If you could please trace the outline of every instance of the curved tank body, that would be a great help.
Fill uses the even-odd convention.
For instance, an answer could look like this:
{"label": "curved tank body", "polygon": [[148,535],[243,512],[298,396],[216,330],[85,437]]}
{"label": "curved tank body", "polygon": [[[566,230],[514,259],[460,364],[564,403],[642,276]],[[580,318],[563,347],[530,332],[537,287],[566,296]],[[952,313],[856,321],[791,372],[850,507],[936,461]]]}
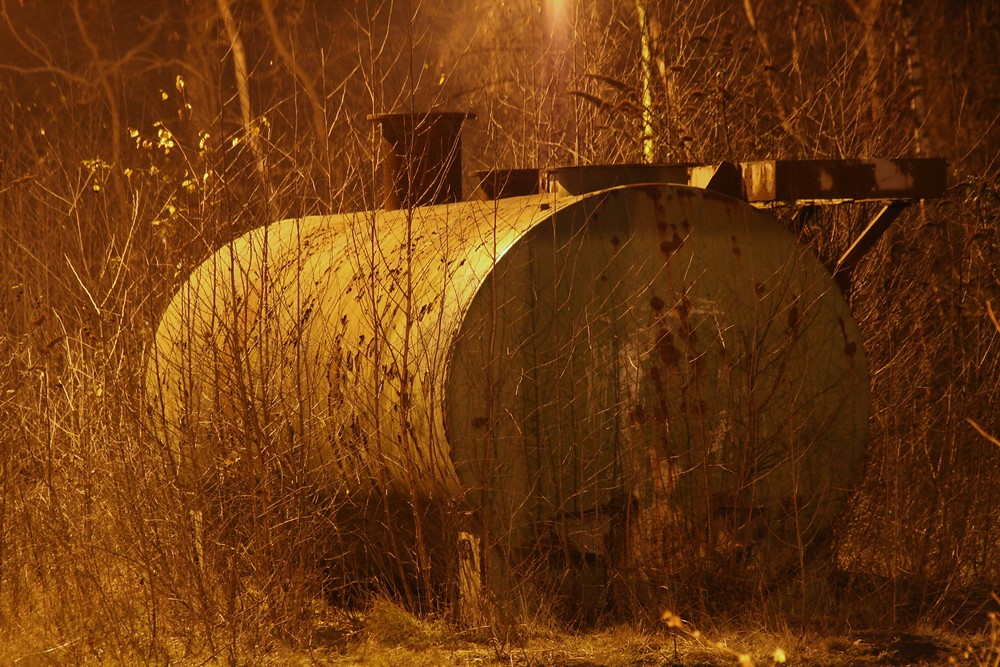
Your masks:
{"label": "curved tank body", "polygon": [[692,537],[721,551],[753,548],[778,554],[801,548],[830,527],[860,469],[868,437],[869,373],[857,326],[827,269],[770,215],[738,200],[684,185],[625,185],[579,196],[544,195],[282,221],[238,238],[204,262],[174,296],[159,325],[147,377],[159,431],[186,470],[201,471],[229,463],[225,424],[239,424],[263,456],[278,457],[341,493],[390,488],[470,510],[493,540],[535,551],[554,539],[584,554],[605,550],[616,530],[627,526],[628,558],[669,570]]}

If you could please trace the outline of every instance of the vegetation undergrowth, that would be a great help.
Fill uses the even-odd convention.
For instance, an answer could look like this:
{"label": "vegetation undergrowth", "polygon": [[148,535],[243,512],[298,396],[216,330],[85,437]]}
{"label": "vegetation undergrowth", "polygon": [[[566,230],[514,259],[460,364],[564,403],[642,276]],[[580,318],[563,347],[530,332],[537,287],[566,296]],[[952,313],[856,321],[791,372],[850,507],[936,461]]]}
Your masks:
{"label": "vegetation undergrowth", "polygon": [[[957,662],[1000,666],[1000,527],[1000,352],[1000,225],[996,111],[1000,17],[991,3],[851,1],[836,7],[820,2],[726,4],[715,0],[619,3],[500,2],[310,3],[303,0],[189,0],[184,3],[71,0],[64,4],[0,3],[0,664],[351,664],[513,663],[518,664],[761,664]],[[701,560],[663,587],[595,584],[551,555],[511,572],[487,573],[486,615],[477,624],[459,623],[454,542],[424,555],[394,545],[432,537],[450,508],[325,488],[304,472],[294,430],[266,422],[249,401],[183,431],[184,444],[227,452],[196,476],[158,431],[146,375],[156,325],[170,298],[197,265],[247,231],[283,218],[380,208],[379,144],[366,113],[434,108],[474,109],[464,142],[471,168],[636,162],[705,163],[750,159],[935,155],[949,159],[948,196],[909,207],[854,274],[850,300],[872,368],[874,416],[866,470],[833,533],[781,578],[780,585],[737,557],[721,569],[712,534],[690,548]],[[777,209],[821,259],[835,260],[878,211],[864,202],[804,215]],[[355,424],[335,424],[330,430],[351,445]],[[502,548],[504,536],[491,535],[482,546],[486,555]]]}

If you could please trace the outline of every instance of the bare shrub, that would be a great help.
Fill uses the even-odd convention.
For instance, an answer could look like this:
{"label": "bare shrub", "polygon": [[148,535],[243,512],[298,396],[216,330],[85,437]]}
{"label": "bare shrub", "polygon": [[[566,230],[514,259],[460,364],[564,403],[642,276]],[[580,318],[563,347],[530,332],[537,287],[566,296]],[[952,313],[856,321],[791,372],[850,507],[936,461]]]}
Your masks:
{"label": "bare shrub", "polygon": [[[294,382],[270,383],[278,369],[317,370],[306,356],[284,358],[287,331],[259,330],[270,346],[261,363],[239,365],[255,346],[224,329],[214,348],[230,375],[223,399],[178,437],[211,459],[193,475],[174,444],[155,431],[144,367],[161,312],[195,267],[248,231],[286,217],[379,208],[378,144],[366,113],[444,108],[475,110],[465,149],[474,167],[539,167],[647,160],[646,138],[659,162],[934,154],[949,158],[955,182],[946,201],[912,206],[856,273],[851,301],[872,367],[875,413],[866,474],[819,565],[799,565],[787,606],[758,572],[732,567],[728,579],[707,565],[678,583],[671,609],[734,614],[748,597],[782,623],[810,599],[847,600],[841,616],[876,623],[915,619],[962,620],[998,586],[1000,450],[967,422],[997,435],[998,336],[986,308],[1000,304],[997,214],[995,15],[987,4],[883,3],[642,2],[643,18],[627,3],[487,3],[476,13],[461,3],[364,3],[348,10],[334,3],[194,1],[147,10],[113,0],[73,1],[63,15],[36,4],[0,4],[6,54],[0,58],[0,221],[0,620],[3,661],[29,657],[60,662],[167,660],[195,654],[239,660],[271,644],[311,646],[326,601],[360,606],[373,591],[402,600],[411,611],[446,612],[456,591],[455,534],[469,527],[468,507],[428,500],[413,476],[393,491],[373,478],[351,495],[318,483],[305,464],[304,434],[335,432],[346,451],[364,434],[382,436],[347,419],[321,424]],[[594,597],[622,573],[569,567],[552,548],[544,555],[507,553],[485,580],[508,595],[493,599],[499,643],[510,644],[523,624],[577,614],[579,598]],[[824,260],[836,259],[873,212],[861,205],[821,212],[807,221],[800,236]],[[397,304],[413,319],[414,264],[362,228],[354,257],[368,260],[373,276],[393,260],[402,272]],[[512,526],[484,537],[486,551],[505,551]],[[706,525],[692,521],[689,560],[705,545]],[[409,344],[391,350],[404,373],[417,367]],[[644,598],[624,585],[620,605],[630,609]],[[229,321],[257,314],[230,302]],[[292,297],[293,316],[305,317],[309,305]],[[242,45],[241,75],[234,68],[236,36]]]}

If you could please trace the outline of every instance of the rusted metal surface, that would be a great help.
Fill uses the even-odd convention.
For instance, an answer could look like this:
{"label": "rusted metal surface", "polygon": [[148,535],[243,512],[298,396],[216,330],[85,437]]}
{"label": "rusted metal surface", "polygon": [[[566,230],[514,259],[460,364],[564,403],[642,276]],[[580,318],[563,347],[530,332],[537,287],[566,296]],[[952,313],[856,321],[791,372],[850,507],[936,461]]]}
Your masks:
{"label": "rusted metal surface", "polygon": [[713,191],[729,196],[742,199],[746,198],[743,187],[742,174],[739,165],[724,161],[716,165],[690,167],[689,185]]}
{"label": "rusted metal surface", "polygon": [[457,202],[462,199],[462,182],[461,127],[464,121],[475,118],[474,114],[459,112],[427,112],[423,113],[386,113],[369,115],[368,119],[379,124],[382,132],[384,188],[384,208],[388,210]]}
{"label": "rusted metal surface", "polygon": [[833,273],[842,289],[846,292],[850,292],[850,283],[851,277],[859,262],[874,246],[903,211],[908,207],[909,203],[902,201],[896,201],[885,205],[866,227],[858,236],[849,248],[839,259],[835,265]]}
{"label": "rusted metal surface", "polygon": [[542,179],[545,191],[560,196],[574,196],[618,186],[647,183],[662,183],[687,184],[689,180],[689,166],[684,164],[662,164],[658,165],[638,164],[626,164],[622,165],[594,165],[565,167],[543,170]]}
{"label": "rusted metal surface", "polygon": [[540,189],[540,169],[522,168],[520,169],[496,169],[477,171],[470,173],[478,182],[475,194],[480,199],[489,200],[538,194]]}
{"label": "rusted metal surface", "polygon": [[778,203],[808,205],[841,203],[847,201],[929,199],[943,196],[946,190],[947,166],[945,160],[936,158],[903,158],[864,160],[777,160],[736,163],[724,162],[714,165],[671,164],[655,165],[601,165],[557,168],[543,171],[543,182],[546,191],[562,196],[572,196],[628,184],[655,183],[685,184],[761,204]]}
{"label": "rusted metal surface", "polygon": [[459,477],[474,504],[493,512],[493,535],[510,535],[516,544],[539,539],[537,526],[563,527],[565,543],[573,544],[586,534],[593,549],[610,515],[628,523],[632,555],[658,570],[683,569],[685,544],[705,544],[707,530],[724,558],[743,548],[789,564],[797,526],[807,543],[832,522],[861,466],[870,411],[867,368],[857,327],[825,268],[772,217],[738,201],[691,188],[660,185],[612,189],[563,205],[506,252],[470,305],[454,342],[444,403],[448,438]]}
{"label": "rusted metal surface", "polygon": [[906,158],[887,160],[776,160],[741,163],[745,191],[749,202],[769,203],[773,202],[796,203],[903,199],[907,200],[942,197],[946,189],[946,160],[934,158]]}
{"label": "rusted metal surface", "polygon": [[231,452],[212,449],[213,435],[236,427],[275,456],[300,455],[299,465],[320,483],[351,493],[388,486],[402,494],[417,489],[422,496],[461,496],[443,429],[443,386],[450,341],[477,289],[490,274],[496,260],[540,219],[552,215],[546,199],[526,199],[475,203],[286,220],[249,233],[219,250],[196,270],[171,301],[160,322],[147,377],[159,433],[176,453],[182,468],[199,474],[228,460]]}
{"label": "rusted metal surface", "polygon": [[387,488],[466,509],[494,543],[530,550],[555,534],[569,551],[601,551],[651,575],[674,573],[709,551],[726,559],[746,552],[777,569],[797,559],[796,545],[822,534],[839,510],[859,471],[868,435],[869,377],[857,327],[826,269],[771,216],[741,201],[685,186],[642,184],[577,197],[546,194],[493,201],[287,220],[238,238],[199,267],[171,302],[159,326],[146,380],[159,432],[189,471],[224,470],[233,455],[221,434],[240,428],[262,455],[276,457],[342,494]]}

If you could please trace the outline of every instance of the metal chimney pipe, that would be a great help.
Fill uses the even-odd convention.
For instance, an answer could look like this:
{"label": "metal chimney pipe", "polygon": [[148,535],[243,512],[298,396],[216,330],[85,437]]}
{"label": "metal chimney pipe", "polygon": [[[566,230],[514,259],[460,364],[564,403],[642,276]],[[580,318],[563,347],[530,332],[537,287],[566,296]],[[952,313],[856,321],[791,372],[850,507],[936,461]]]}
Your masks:
{"label": "metal chimney pipe", "polygon": [[476,118],[474,114],[459,112],[425,112],[421,113],[386,113],[369,115],[367,119],[379,124],[382,136],[385,210],[394,210],[419,206],[459,202],[462,197],[461,128],[464,120]]}

